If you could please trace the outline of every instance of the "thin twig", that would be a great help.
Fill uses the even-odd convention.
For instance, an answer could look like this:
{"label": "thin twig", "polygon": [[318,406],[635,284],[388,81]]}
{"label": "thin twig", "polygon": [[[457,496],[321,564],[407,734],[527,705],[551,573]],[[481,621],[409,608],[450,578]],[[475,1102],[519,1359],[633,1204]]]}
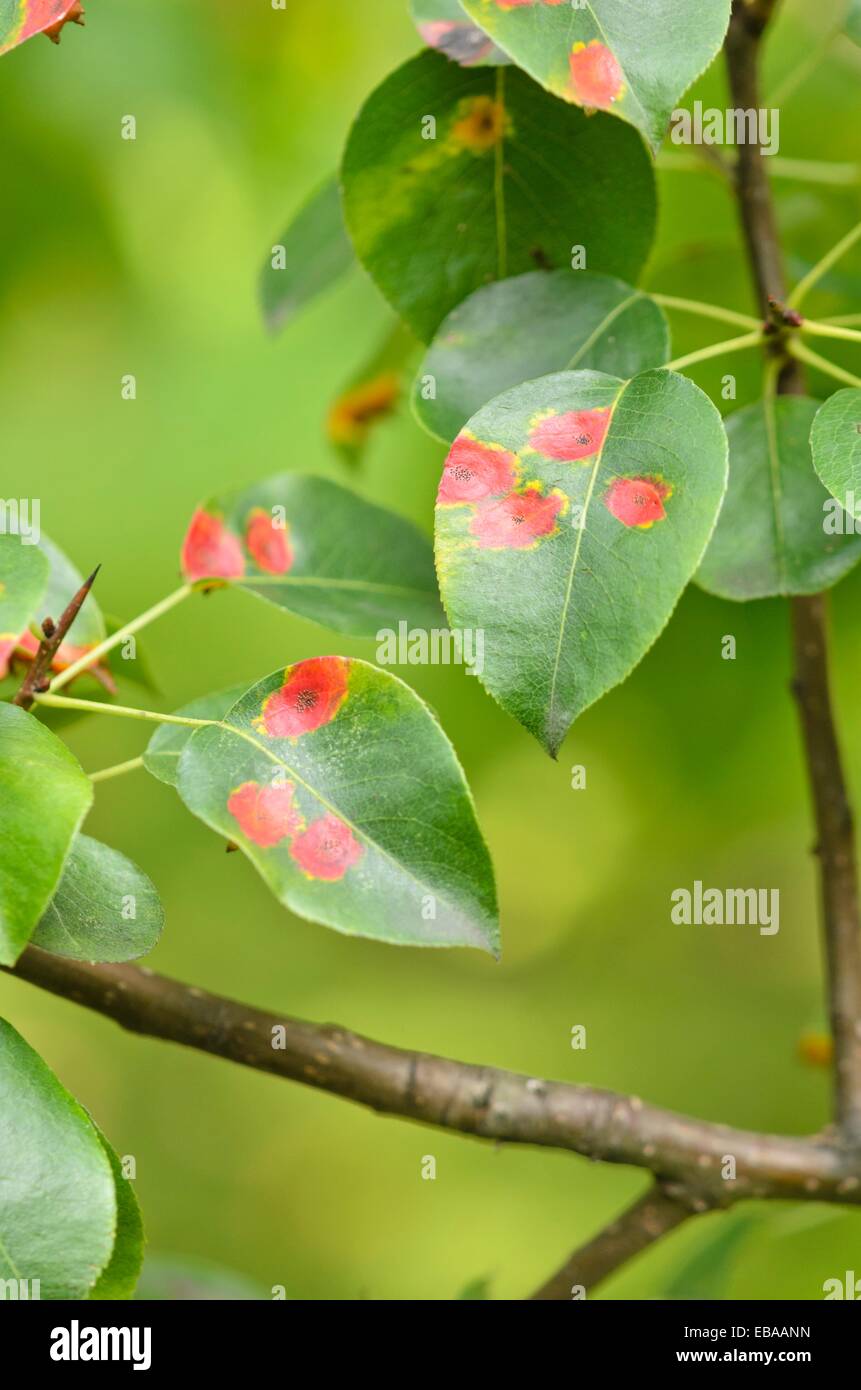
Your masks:
{"label": "thin twig", "polygon": [[[830,695],[826,597],[821,595],[796,597],[791,601],[794,656],[794,692],[799,704],[805,752],[817,827],[820,886],[835,1059],[835,1112],[843,1137],[852,1144],[861,1143],[861,924],[852,816],[836,733]],[[766,312],[770,298],[784,303],[786,290],[774,205],[765,164],[757,145],[741,146],[739,192],[743,228],[761,307]],[[737,104],[758,110],[760,106],[759,73],[761,25],[749,23],[749,8],[735,0],[726,50],[731,86]],[[784,394],[800,394],[805,389],[801,362],[788,358],[781,372],[777,389]],[[856,228],[804,280],[789,301],[796,306],[824,269],[860,234]],[[825,362],[794,338],[788,344],[789,351],[806,362]]]}
{"label": "thin twig", "polygon": [[600,1282],[694,1214],[690,1207],[668,1194],[657,1182],[650,1190],[619,1217],[573,1254],[548,1281],[531,1296],[533,1301],[558,1301],[582,1298]]}
{"label": "thin twig", "polygon": [[47,616],[41,626],[43,635],[36,653],[20,688],[14,697],[13,703],[27,710],[31,708],[37,694],[47,689],[50,683],[50,673],[53,660],[75,620],[94,583],[99,571],[100,565],[81,586],[66,608],[56,624]]}

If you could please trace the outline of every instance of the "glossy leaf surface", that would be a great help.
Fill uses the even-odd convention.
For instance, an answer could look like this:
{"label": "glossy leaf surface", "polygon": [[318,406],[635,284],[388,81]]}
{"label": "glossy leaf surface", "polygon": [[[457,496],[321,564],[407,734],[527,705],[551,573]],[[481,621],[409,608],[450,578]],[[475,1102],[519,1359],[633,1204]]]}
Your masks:
{"label": "glossy leaf surface", "polygon": [[368,636],[403,619],[420,627],[442,622],[430,542],[409,522],[324,479],[302,475],[285,474],[233,493],[210,499],[195,512],[182,548],[182,569],[188,581],[217,577],[323,626],[358,636]]}
{"label": "glossy leaf surface", "polygon": [[730,470],[728,490],[719,521],[697,576],[700,586],[720,596],[740,600],[817,592],[836,583],[861,557],[861,537],[825,528],[829,511],[836,514],[839,528],[850,520],[834,503],[817,477],[812,464],[809,437],[819,402],[801,397],[769,397],[732,415],[725,422],[730,445]]}
{"label": "glossy leaf surface", "polygon": [[195,731],[180,757],[177,785],[181,797],[196,815],[244,852],[281,902],[301,915],[344,932],[412,945],[469,945],[496,952],[499,940],[492,866],[475,819],[470,793],[452,748],[431,712],[402,681],[361,661],[322,656],[274,673],[248,690],[218,723]]}
{"label": "glossy leaf surface", "polygon": [[716,407],[690,380],[666,371],[648,371],[625,383],[603,374],[586,371],[551,375],[506,391],[476,414],[455,442],[445,466],[437,500],[437,562],[442,594],[452,627],[484,632],[484,685],[554,756],[574,718],[631,672],[662,631],[685,585],[695,572],[711,534],[726,485],[726,439]]}
{"label": "glossy leaf surface", "polygon": [[611,277],[585,271],[531,272],[480,288],[452,312],[440,327],[419,370],[414,391],[414,406],[420,422],[431,432],[449,443],[472,415],[493,398],[514,385],[562,370],[592,369],[627,380],[645,369],[661,366],[671,358],[669,329],[663,311],[645,294]]}

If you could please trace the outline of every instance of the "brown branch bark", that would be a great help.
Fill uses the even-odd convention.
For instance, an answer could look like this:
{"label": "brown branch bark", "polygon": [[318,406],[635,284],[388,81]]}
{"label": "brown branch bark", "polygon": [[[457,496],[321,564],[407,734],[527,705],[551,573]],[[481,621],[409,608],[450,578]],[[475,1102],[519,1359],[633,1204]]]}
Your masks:
{"label": "brown branch bark", "polygon": [[608,1276],[683,1222],[692,1214],[689,1207],[670,1195],[657,1183],[613,1223],[605,1228],[572,1255],[548,1281],[531,1296],[533,1301],[562,1301],[581,1297]]}
{"label": "brown branch bark", "polygon": [[[816,853],[820,862],[820,893],[834,1050],[835,1114],[842,1133],[852,1143],[861,1143],[861,926],[853,820],[839,748],[830,694],[826,598],[822,594],[791,599],[794,669],[793,690],[798,703],[817,831]],[[761,309],[767,315],[770,299],[785,300],[786,286],[774,203],[764,160],[757,144],[739,146],[738,197],[748,255]],[[735,1],[726,46],[727,65],[734,102],[746,109],[760,109],[759,69],[762,36],[773,5]],[[777,389],[784,394],[802,394],[805,380],[799,364],[786,360]]]}
{"label": "brown branch bark", "polygon": [[[550,1081],[384,1045],[335,1026],[313,1024],[249,1007],[132,965],[93,965],[67,960],[29,946],[9,973],[113,1019],[129,1031],[178,1043],[344,1097],[378,1111],[488,1140],[566,1149],[607,1162],[635,1165],[660,1177],[668,1195],[695,1211],[753,1196],[807,1197],[861,1204],[861,1160],[818,1137],[808,1139],[771,1136],[709,1123],[643,1103],[637,1098],[578,1085]],[[727,1182],[721,1174],[728,1155],[735,1160],[736,1180]]]}

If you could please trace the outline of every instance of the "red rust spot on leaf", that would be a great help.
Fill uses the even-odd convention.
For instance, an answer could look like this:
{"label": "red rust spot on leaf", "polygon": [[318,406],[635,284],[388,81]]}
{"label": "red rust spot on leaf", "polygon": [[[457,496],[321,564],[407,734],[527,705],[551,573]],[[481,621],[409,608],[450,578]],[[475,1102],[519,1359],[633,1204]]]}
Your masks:
{"label": "red rust spot on leaf", "polygon": [[461,434],[455,441],[446,461],[437,496],[437,505],[454,505],[477,502],[490,496],[507,493],[516,486],[520,469],[517,456],[496,445],[483,443],[469,435]]}
{"label": "red rust spot on leaf", "polygon": [[547,415],[537,423],[530,433],[529,442],[531,447],[546,457],[564,461],[577,461],[588,457],[598,452],[602,446],[610,421],[610,408],[602,408]]}
{"label": "red rust spot on leaf", "polygon": [[248,550],[258,568],[268,574],[279,575],[288,573],[292,565],[294,557],[287,527],[276,525],[271,513],[262,508],[255,508],[249,515],[246,524],[245,542]]}
{"label": "red rust spot on leaf", "polygon": [[616,478],[607,490],[604,498],[605,504],[613,516],[626,526],[648,529],[657,521],[665,519],[666,515],[663,503],[672,495],[672,486],[666,483],[660,477],[652,475],[621,478]]}
{"label": "red rust spot on leaf", "polygon": [[262,785],[254,781],[248,781],[237,788],[231,793],[227,803],[227,809],[237,822],[245,836],[260,847],[269,848],[295,834],[302,828],[303,822],[301,815],[294,804],[294,783],[287,781]]}
{"label": "red rust spot on leaf", "polygon": [[333,815],[328,815],[310,824],[308,828],[296,837],[290,848],[291,856],[309,878],[330,881],[341,880],[349,868],[359,860],[364,852],[364,848],[354,836],[348,826]]}
{"label": "red rust spot on leaf", "polygon": [[198,509],[193,516],[182,547],[181,564],[185,578],[189,581],[208,578],[236,579],[245,573],[245,562],[240,542],[226,527],[220,518],[202,509]]}
{"label": "red rust spot on leaf", "polygon": [[615,56],[608,47],[597,40],[592,40],[587,44],[575,43],[569,58],[571,90],[577,102],[585,107],[606,110],[623,94],[625,88],[623,72]]}
{"label": "red rust spot on leaf", "polygon": [[319,657],[300,662],[287,670],[285,684],[264,701],[260,715],[253,721],[255,729],[269,737],[294,738],[317,729],[333,720],[347,695],[349,663],[346,659],[338,657]]}
{"label": "red rust spot on leaf", "polygon": [[541,540],[556,532],[556,519],[567,507],[567,499],[556,489],[542,496],[539,484],[530,484],[527,488],[499,500],[490,500],[479,504],[470,525],[470,534],[476,538],[480,549],[530,549]]}

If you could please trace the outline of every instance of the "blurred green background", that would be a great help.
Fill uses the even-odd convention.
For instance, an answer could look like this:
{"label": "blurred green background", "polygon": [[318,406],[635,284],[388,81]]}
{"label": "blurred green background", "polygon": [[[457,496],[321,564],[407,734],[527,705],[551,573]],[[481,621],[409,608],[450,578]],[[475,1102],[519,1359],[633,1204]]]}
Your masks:
{"label": "blurred green background", "polygon": [[[579,721],[555,764],[462,671],[413,668],[403,673],[437,710],[463,761],[497,868],[505,950],[500,965],[469,951],[425,952],[347,939],[280,909],[242,855],[230,856],[167,788],[139,774],[101,785],[87,829],[133,856],[159,884],[168,920],[152,966],[213,990],[313,1020],[334,1020],[392,1043],[626,1091],[706,1118],[781,1132],[808,1132],[828,1121],[828,1075],[798,1060],[799,1035],[824,1026],[810,819],[788,678],[787,609],[777,601],[737,607],[689,590],[667,631],[632,678]],[[273,341],[264,333],[255,296],[259,266],[292,212],[336,163],[347,128],[366,93],[419,46],[403,0],[289,0],[284,12],[261,0],[90,0],[86,29],[68,28],[58,49],[37,37],[0,64],[4,210],[0,287],[0,495],[40,497],[43,527],[85,571],[100,561],[99,596],[105,609],[131,617],[176,586],[179,543],[192,506],[204,495],[289,468],[352,481],[322,435],[326,408],[386,324],[386,306],[358,270]],[[520,1298],[646,1185],[642,1174],[560,1154],[483,1145],[392,1120],[188,1051],[125,1035],[111,1023],[1,976],[0,1007],[100,1122],[120,1154],[134,1154],[151,1251],[211,1260],[294,1297],[448,1299],[485,1276],[493,1297]],[[343,640],[236,593],[181,607],[146,635],[167,708],[306,656],[337,651],[373,659],[373,643]],[[660,171],[662,226],[645,282],[664,291],[752,308],[729,192],[714,173]],[[719,1280],[721,1296],[820,1298],[823,1280],[861,1266],[861,1214],[767,1209],[733,1254]],[[781,104],[781,156],[858,160],[860,51],[846,41]],[[380,430],[354,486],[429,528],[443,452],[403,410]],[[860,217],[858,183],[828,184],[777,178],[777,195],[792,271],[799,274]],[[768,938],[749,928],[672,926],[668,894],[698,878],[716,886],[779,886],[782,930]],[[850,780],[861,795],[861,572],[834,593],[836,681]],[[601,1297],[661,1297],[721,1222],[712,1216],[691,1223],[604,1286]],[[790,0],[768,52],[768,95],[810,55],[843,6]],[[138,724],[92,718],[72,726],[68,738],[88,771],[138,754],[145,739]],[[825,315],[859,308],[861,256],[843,261],[808,306]],[[759,365],[751,354],[696,376],[718,401],[722,371],[738,372],[740,406],[755,397]],[[718,326],[674,319],[676,354],[724,336]],[[722,67],[718,63],[689,96],[726,106]],[[137,375],[137,401],[121,400],[121,377]],[[587,790],[570,789],[573,763],[586,765]],[[120,139],[121,117],[137,117],[137,141]],[[421,1158],[437,1157],[437,1181],[421,1180]],[[736,635],[737,660],[721,660],[721,638]],[[586,1025],[587,1050],[571,1050],[573,1025]]]}

